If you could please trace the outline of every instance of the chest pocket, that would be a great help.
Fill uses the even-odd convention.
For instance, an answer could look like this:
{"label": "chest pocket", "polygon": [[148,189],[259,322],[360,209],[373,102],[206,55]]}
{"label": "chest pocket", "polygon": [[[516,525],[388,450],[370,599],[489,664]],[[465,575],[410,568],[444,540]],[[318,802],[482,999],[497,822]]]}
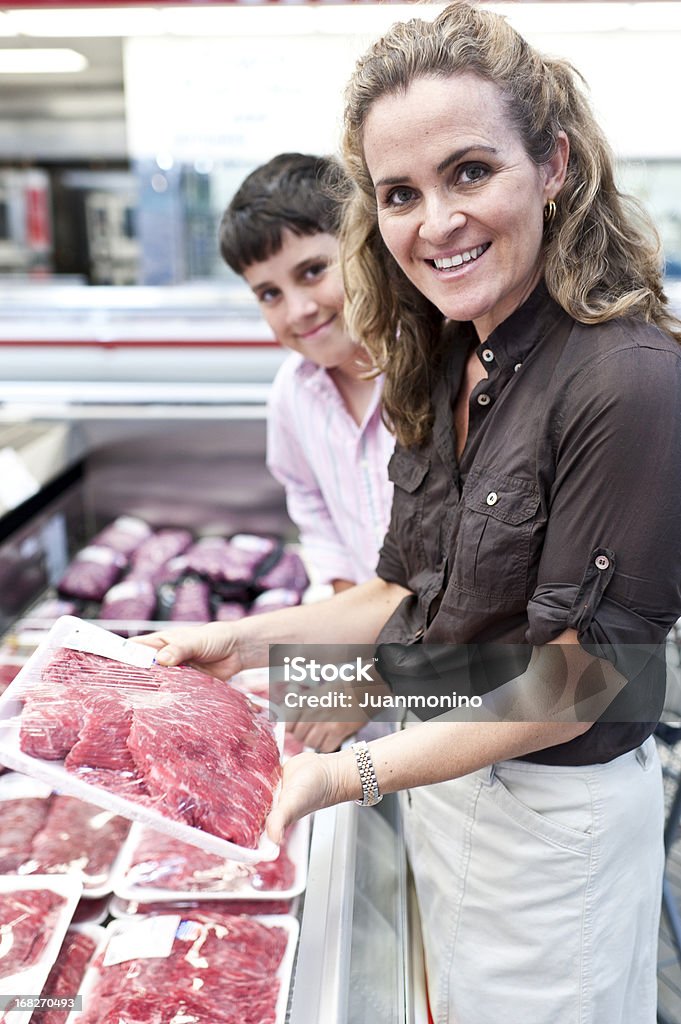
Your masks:
{"label": "chest pocket", "polygon": [[426,501],[427,477],[430,466],[429,457],[420,454],[396,448],[388,464],[388,476],[395,486],[393,498],[392,527],[404,561],[410,573],[421,567],[425,559],[424,528],[424,513]]}
{"label": "chest pocket", "polygon": [[467,479],[462,499],[463,505],[457,542],[453,575],[458,588],[479,596],[503,598],[525,596],[528,589],[528,579],[530,571],[532,534],[540,502],[538,488],[531,481],[490,473],[471,473]]}

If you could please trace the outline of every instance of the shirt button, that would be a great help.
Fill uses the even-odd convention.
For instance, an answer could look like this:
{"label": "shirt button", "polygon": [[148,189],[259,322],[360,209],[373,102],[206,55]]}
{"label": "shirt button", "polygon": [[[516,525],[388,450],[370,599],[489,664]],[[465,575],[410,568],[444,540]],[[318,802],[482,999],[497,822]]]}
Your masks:
{"label": "shirt button", "polygon": [[498,500],[498,494],[493,491],[488,494],[486,498],[486,502],[488,506],[492,506],[496,504]]}
{"label": "shirt button", "polygon": [[482,352],[482,358],[484,362],[491,363],[494,359],[494,355],[491,349],[484,349]]}
{"label": "shirt button", "polygon": [[522,366],[522,364],[523,363],[519,362],[515,364],[514,368],[514,372],[518,372]]}
{"label": "shirt button", "polygon": [[610,565],[610,560],[604,555],[600,555],[596,557],[594,565],[601,571],[606,570]]}
{"label": "shirt button", "polygon": [[477,399],[477,403],[481,406],[486,406],[490,403],[490,399],[489,395],[483,393],[479,395]]}

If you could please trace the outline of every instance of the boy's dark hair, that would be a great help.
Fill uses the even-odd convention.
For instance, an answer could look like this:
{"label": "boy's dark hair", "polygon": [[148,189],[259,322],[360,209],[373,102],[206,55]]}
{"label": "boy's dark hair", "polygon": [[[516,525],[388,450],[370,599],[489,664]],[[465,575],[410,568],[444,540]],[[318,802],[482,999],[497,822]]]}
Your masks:
{"label": "boy's dark hair", "polygon": [[341,166],[335,159],[296,153],[283,153],[257,168],[246,177],[224,212],[219,229],[219,244],[222,257],[235,273],[241,274],[251,265],[269,258],[281,249],[283,230],[288,229],[300,237],[323,232],[337,235],[340,227],[344,194],[347,189],[347,180]]}

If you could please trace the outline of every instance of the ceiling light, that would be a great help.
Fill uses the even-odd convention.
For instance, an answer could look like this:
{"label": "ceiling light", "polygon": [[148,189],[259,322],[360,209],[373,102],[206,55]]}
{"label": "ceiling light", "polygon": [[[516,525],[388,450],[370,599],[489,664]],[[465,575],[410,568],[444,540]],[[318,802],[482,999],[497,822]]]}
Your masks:
{"label": "ceiling light", "polygon": [[159,21],[159,10],[152,8],[78,8],[28,10],[18,9],[7,11],[6,16],[9,25],[17,32],[25,35],[41,37],[114,37],[162,34],[163,30]]}
{"label": "ceiling light", "polygon": [[84,55],[70,48],[53,48],[49,49],[35,48],[0,49],[0,74],[30,74],[53,73],[71,73],[83,71],[88,67],[88,61]]}

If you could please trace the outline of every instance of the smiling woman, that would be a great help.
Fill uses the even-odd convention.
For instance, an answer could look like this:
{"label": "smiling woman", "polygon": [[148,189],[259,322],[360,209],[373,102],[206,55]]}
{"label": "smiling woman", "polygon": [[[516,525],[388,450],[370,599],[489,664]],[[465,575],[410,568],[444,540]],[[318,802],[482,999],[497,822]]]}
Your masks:
{"label": "smiling woman", "polygon": [[378,643],[378,671],[397,697],[411,687],[427,706],[435,686],[476,700],[438,720],[406,720],[402,729],[351,750],[294,756],[284,767],[281,795],[267,826],[273,839],[301,815],[347,799],[373,805],[384,792],[409,791],[400,805],[422,920],[431,1010],[436,1024],[655,1024],[656,954],[661,885],[663,798],[653,731],[665,695],[664,639],[681,612],[681,328],[667,308],[654,229],[615,188],[611,155],[569,64],[537,53],[497,13],[457,0],[433,20],[398,23],[359,60],[346,94],[344,153],[354,189],[346,210],[340,245],[351,337],[361,337],[385,374],[384,404],[398,441],[387,471],[395,487],[391,515],[374,579],[326,601],[249,620],[150,638],[160,663],[199,662],[221,674],[266,662],[270,643]]}

